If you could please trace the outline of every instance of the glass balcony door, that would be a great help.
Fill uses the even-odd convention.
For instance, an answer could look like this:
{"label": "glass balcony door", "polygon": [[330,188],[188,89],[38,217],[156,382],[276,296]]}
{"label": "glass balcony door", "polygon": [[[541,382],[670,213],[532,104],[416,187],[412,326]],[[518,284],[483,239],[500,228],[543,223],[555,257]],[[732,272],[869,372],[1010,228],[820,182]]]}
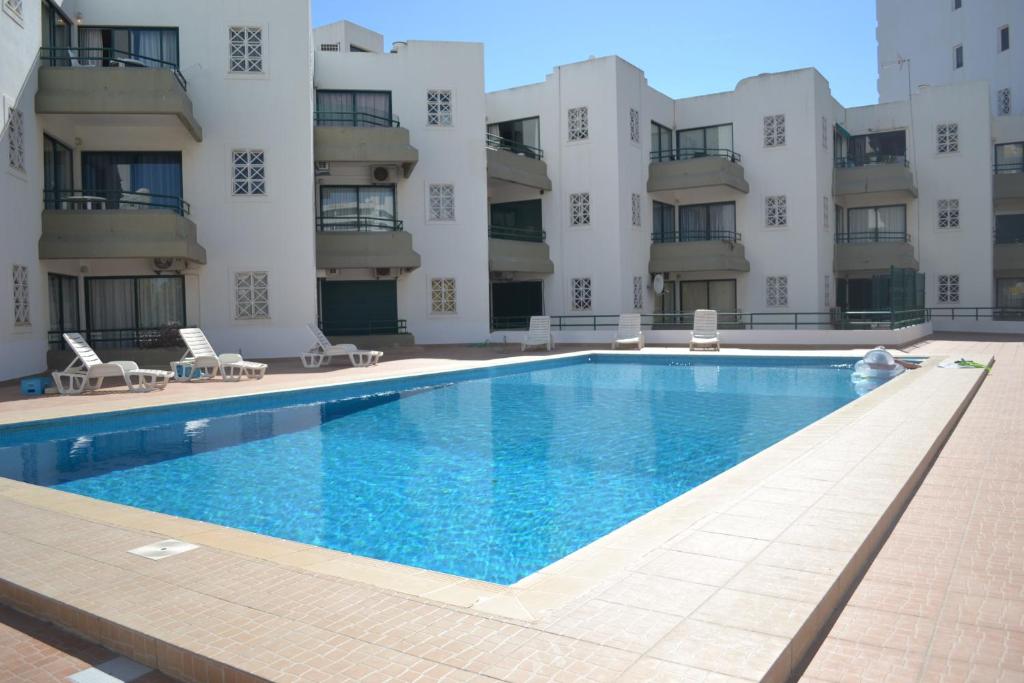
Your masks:
{"label": "glass balcony door", "polygon": [[81,26],[79,30],[79,39],[80,57],[83,63],[88,64],[109,66],[124,63],[124,59],[133,60],[126,65],[162,68],[179,68],[178,28]]}
{"label": "glass balcony door", "polygon": [[714,126],[689,129],[677,131],[676,147],[678,158],[685,159],[706,156],[731,156],[733,149],[733,127],[731,123]]}
{"label": "glass balcony door", "polygon": [[995,173],[1024,173],[1024,142],[1000,144],[995,146]]}
{"label": "glass balcony door", "polygon": [[185,303],[184,280],[183,276],[142,276],[138,277],[91,277],[85,279],[86,305],[86,317],[90,342],[94,345],[120,346],[138,344],[141,338],[167,327],[181,327],[185,322]]}
{"label": "glass balcony door", "polygon": [[328,231],[347,230],[379,230],[396,229],[396,215],[395,186],[321,186],[320,224],[322,230]]}
{"label": "glass balcony door", "polygon": [[48,136],[44,135],[43,145],[44,159],[44,198],[45,208],[50,209],[58,208],[59,198],[67,195],[74,188],[73,175],[73,154],[71,148]]}
{"label": "glass balcony door", "polygon": [[498,138],[499,144],[503,144],[512,152],[536,157],[536,151],[540,149],[539,117],[532,117],[489,124],[486,132],[491,136]]}
{"label": "glass balcony door", "polygon": [[854,208],[849,209],[845,229],[837,232],[837,240],[841,242],[868,242],[891,241],[906,241],[907,236],[906,215],[906,205],[901,205],[889,206]]}
{"label": "glass balcony door", "polygon": [[81,157],[83,190],[84,194],[104,197],[107,209],[119,209],[166,208],[182,212],[182,172],[180,152],[82,152]]}
{"label": "glass balcony door", "polygon": [[735,202],[719,203],[683,206],[679,207],[679,241],[696,241],[725,239],[730,240],[735,239],[736,227]]}
{"label": "glass balcony door", "polygon": [[318,90],[316,94],[316,124],[323,126],[366,127],[390,126],[395,125],[393,121],[391,91],[360,91]]}

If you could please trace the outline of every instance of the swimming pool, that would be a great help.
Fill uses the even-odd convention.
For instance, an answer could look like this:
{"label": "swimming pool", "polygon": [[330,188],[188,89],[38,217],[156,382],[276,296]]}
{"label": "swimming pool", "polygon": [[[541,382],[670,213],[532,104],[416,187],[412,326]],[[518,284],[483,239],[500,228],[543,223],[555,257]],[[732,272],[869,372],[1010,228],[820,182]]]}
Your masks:
{"label": "swimming pool", "polygon": [[709,479],[856,398],[849,358],[640,356],[593,354],[472,370],[213,401],[5,428],[0,435],[0,475],[114,502],[500,584],[517,581]]}

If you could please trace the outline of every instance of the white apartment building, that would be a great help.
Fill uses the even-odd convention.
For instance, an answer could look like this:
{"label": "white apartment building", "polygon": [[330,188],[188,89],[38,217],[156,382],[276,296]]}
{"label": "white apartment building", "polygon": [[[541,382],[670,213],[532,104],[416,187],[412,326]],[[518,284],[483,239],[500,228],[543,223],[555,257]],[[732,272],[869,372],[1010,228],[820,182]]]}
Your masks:
{"label": "white apartment building", "polygon": [[119,0],[4,0],[0,23],[0,87],[4,102],[3,171],[0,175],[1,261],[0,380],[45,370],[47,349],[59,346],[61,330],[87,330],[100,355],[120,355],[120,346],[161,346],[183,325],[202,325],[217,347],[255,357],[294,354],[297,340],[315,314],[313,210],[307,199],[312,195],[312,100],[308,3],[215,3],[187,0],[170,5]]}
{"label": "white apartment building", "polygon": [[[877,0],[878,88],[880,102],[907,101],[910,94],[925,93],[937,86],[983,82],[993,119],[990,132],[994,226],[993,266],[995,282],[994,306],[1006,308],[1024,308],[1024,54],[1021,43],[1024,38],[1024,2],[1016,0]],[[940,243],[935,245],[935,258],[950,259]],[[948,178],[947,186],[960,186],[962,178]]]}
{"label": "white apartment building", "polygon": [[169,358],[180,325],[201,325],[218,348],[264,358],[295,356],[309,344],[305,323],[316,320],[329,335],[370,344],[514,341],[530,315],[578,316],[563,323],[584,326],[633,310],[685,341],[687,315],[697,308],[715,307],[734,328],[770,330],[793,322],[828,331],[851,312],[934,307],[1022,306],[1022,244],[1008,244],[1024,208],[1018,173],[994,173],[1017,149],[993,147],[993,140],[1012,142],[1020,116],[991,117],[989,87],[978,80],[912,88],[911,97],[849,110],[832,98],[828,82],[812,68],[745,78],[728,92],[676,100],[649,87],[642,70],[614,56],[556,67],[543,82],[484,94],[482,44],[408,40],[385,49],[382,35],[344,21],[310,30],[308,3],[256,2],[152,6],[123,0],[5,0],[0,14],[5,167],[0,183],[4,278],[0,278],[0,380],[43,371],[58,360],[62,331],[83,330],[102,356]]}

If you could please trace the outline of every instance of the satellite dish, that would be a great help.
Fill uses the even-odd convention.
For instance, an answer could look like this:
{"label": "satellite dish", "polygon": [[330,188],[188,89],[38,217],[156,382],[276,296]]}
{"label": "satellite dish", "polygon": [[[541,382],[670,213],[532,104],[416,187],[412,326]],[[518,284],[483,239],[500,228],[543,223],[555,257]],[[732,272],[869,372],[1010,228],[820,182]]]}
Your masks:
{"label": "satellite dish", "polygon": [[653,288],[655,293],[659,295],[663,293],[664,289],[664,278],[663,274],[659,273],[654,276],[652,283]]}

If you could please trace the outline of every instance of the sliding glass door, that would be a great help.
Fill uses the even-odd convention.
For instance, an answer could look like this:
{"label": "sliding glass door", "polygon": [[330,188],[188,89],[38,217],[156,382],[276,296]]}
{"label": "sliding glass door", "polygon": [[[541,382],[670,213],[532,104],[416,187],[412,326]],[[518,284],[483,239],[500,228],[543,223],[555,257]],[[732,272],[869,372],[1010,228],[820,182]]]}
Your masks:
{"label": "sliding glass door", "polygon": [[117,65],[120,60],[132,59],[148,67],[179,68],[178,28],[80,26],[79,31],[79,46],[83,63],[94,65]]}
{"label": "sliding glass door", "polygon": [[350,230],[393,230],[398,228],[396,217],[395,187],[391,185],[385,186],[321,186],[320,229],[327,231]]}
{"label": "sliding glass door", "polygon": [[73,175],[72,148],[44,134],[43,142],[44,164],[44,206],[48,209],[60,208],[60,203],[74,187]]}
{"label": "sliding glass door", "polygon": [[373,127],[398,125],[392,115],[391,91],[364,91],[316,90],[316,125],[325,126],[364,127]]}
{"label": "sliding glass door", "polygon": [[156,335],[163,327],[182,327],[185,323],[185,303],[184,280],[183,276],[140,276],[136,277],[91,277],[85,279],[86,315],[89,340],[95,344],[114,346],[139,344],[145,338]]}
{"label": "sliding glass door", "polygon": [[83,188],[86,194],[101,196],[107,200],[107,209],[126,208],[171,208],[179,212],[183,210],[181,152],[82,152],[81,157]]}

